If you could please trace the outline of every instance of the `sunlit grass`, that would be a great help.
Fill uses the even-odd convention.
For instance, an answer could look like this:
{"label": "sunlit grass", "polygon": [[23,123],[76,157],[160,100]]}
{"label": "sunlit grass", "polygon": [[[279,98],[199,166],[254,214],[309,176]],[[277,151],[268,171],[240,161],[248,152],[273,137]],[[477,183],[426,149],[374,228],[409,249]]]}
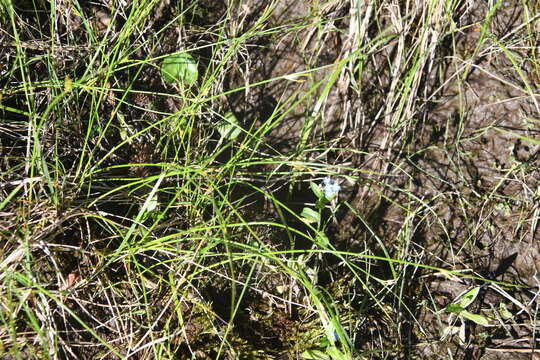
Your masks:
{"label": "sunlit grass", "polygon": [[[129,6],[122,1],[99,4],[0,1],[1,49],[6,62],[0,65],[0,138],[3,155],[0,206],[0,353],[17,358],[267,358],[342,359],[435,356],[423,350],[465,341],[465,327],[476,326],[490,338],[490,329],[525,320],[534,335],[536,310],[530,303],[529,284],[498,272],[499,260],[486,260],[490,237],[497,240],[506,230],[496,223],[499,212],[519,218],[510,230],[516,243],[528,243],[538,231],[538,190],[531,181],[538,175],[537,154],[527,158],[517,143],[505,159],[487,159],[477,141],[509,143],[506,137],[538,147],[536,70],[537,9],[522,1],[522,15],[510,33],[499,37],[502,1],[485,7],[483,20],[472,23],[474,3],[429,1],[406,6],[395,0],[364,2],[313,1],[289,10],[278,0],[261,6],[245,2],[231,6],[142,0]],[[163,79],[162,61],[182,51],[198,61],[195,85]],[[482,123],[469,103],[488,108],[523,100],[520,126],[496,117]],[[470,90],[472,81],[503,83],[516,94],[487,100]],[[229,138],[219,127],[234,118],[242,130]],[[502,298],[492,310],[482,300],[488,290]],[[478,292],[466,306],[463,299],[472,290]]]}

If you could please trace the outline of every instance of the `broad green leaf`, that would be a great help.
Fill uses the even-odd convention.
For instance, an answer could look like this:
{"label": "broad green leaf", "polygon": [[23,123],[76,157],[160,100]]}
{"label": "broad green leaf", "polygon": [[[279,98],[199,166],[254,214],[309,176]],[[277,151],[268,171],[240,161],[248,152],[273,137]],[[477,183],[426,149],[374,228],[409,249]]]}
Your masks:
{"label": "broad green leaf", "polygon": [[323,196],[318,199],[315,204],[315,207],[319,210],[323,210],[328,203],[329,201]]}
{"label": "broad green leaf", "polygon": [[485,326],[489,325],[489,322],[488,318],[482,315],[478,314],[474,314],[469,312],[465,310],[463,310],[460,314],[462,317],[474,322],[479,325]]}
{"label": "broad green leaf", "polygon": [[333,360],[348,360],[348,359],[344,353],[340,351],[337,347],[333,346],[326,348],[326,351],[329,356],[330,355]]}
{"label": "broad green leaf", "polygon": [[464,310],[462,306],[458,304],[450,304],[446,307],[445,311],[450,313],[459,314]]}
{"label": "broad green leaf", "polygon": [[324,233],[320,232],[318,232],[316,237],[317,243],[323,246],[324,247],[328,247],[330,244],[330,242],[328,238]]}
{"label": "broad green leaf", "polygon": [[304,219],[305,222],[310,223],[318,223],[320,219],[320,214],[312,209],[308,207],[304,207],[300,216]]}
{"label": "broad green leaf", "polygon": [[242,133],[242,129],[236,116],[231,112],[229,112],[224,115],[224,119],[217,124],[216,127],[222,138],[229,140],[234,140]]}
{"label": "broad green leaf", "polygon": [[464,309],[466,308],[475,300],[479,293],[480,289],[480,287],[475,287],[466,293],[462,298],[460,302],[460,304]]}
{"label": "broad green leaf", "polygon": [[317,350],[306,350],[301,355],[303,359],[310,360],[331,360],[331,357],[324,352],[325,351]]}
{"label": "broad green leaf", "polygon": [[161,72],[164,80],[170,83],[181,83],[190,86],[196,83],[198,76],[198,63],[188,52],[181,52],[183,53],[172,54],[164,59],[161,66]]}
{"label": "broad green leaf", "polygon": [[321,199],[324,195],[324,194],[320,186],[321,185],[319,185],[312,181],[311,183],[310,181],[310,187],[313,192],[318,199]]}

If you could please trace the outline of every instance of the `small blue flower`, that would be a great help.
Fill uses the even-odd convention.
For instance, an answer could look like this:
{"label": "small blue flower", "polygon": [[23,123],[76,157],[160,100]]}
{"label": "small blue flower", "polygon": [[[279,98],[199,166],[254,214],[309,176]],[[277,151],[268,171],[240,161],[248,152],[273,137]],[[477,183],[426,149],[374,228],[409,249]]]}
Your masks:
{"label": "small blue flower", "polygon": [[338,184],[337,180],[333,180],[329,177],[327,177],[323,179],[324,186],[323,184],[323,190],[326,198],[330,200],[331,199],[338,195],[338,194],[341,189],[340,185]]}

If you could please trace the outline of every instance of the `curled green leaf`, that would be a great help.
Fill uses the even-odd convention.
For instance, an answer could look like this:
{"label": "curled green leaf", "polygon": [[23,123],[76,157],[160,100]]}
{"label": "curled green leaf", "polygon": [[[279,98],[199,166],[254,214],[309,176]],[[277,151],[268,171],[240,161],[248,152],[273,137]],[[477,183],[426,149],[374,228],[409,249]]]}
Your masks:
{"label": "curled green leaf", "polygon": [[198,76],[198,63],[188,52],[181,52],[183,53],[172,54],[166,57],[163,61],[161,67],[161,72],[165,81],[172,83],[181,83],[190,86],[196,83]]}
{"label": "curled green leaf", "polygon": [[463,310],[460,314],[462,317],[474,322],[479,325],[484,326],[490,325],[489,324],[489,319],[486,317],[482,315],[478,314],[474,314],[469,312],[465,310]]}
{"label": "curled green leaf", "polygon": [[464,308],[468,307],[477,297],[479,293],[480,289],[480,287],[475,287],[466,293],[462,298],[460,302],[460,305]]}
{"label": "curled green leaf", "polygon": [[234,140],[242,133],[242,129],[236,116],[231,112],[227,112],[224,116],[222,121],[219,122],[216,126],[217,131],[219,132],[222,138],[229,140]]}
{"label": "curled green leaf", "polygon": [[318,223],[320,220],[320,214],[312,209],[307,207],[304,207],[300,216],[303,218],[306,223]]}
{"label": "curled green leaf", "polygon": [[323,198],[324,194],[324,193],[321,187],[313,181],[309,183],[311,189],[315,195],[318,199]]}

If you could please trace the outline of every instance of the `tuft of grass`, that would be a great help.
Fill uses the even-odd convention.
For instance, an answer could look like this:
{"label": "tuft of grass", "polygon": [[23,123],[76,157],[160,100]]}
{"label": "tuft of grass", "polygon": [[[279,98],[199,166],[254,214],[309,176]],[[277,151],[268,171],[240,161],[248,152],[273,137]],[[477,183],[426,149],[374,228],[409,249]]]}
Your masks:
{"label": "tuft of grass", "polygon": [[[86,2],[22,1],[0,0],[0,226],[0,355],[15,359],[112,358],[175,359],[326,359],[479,357],[528,341],[519,351],[534,353],[538,311],[536,305],[539,206],[538,57],[538,6],[526,1],[480,3],[469,1],[310,1],[228,2],[151,0]],[[162,69],[171,69],[172,54],[189,54],[191,74],[178,69],[164,78]]]}

